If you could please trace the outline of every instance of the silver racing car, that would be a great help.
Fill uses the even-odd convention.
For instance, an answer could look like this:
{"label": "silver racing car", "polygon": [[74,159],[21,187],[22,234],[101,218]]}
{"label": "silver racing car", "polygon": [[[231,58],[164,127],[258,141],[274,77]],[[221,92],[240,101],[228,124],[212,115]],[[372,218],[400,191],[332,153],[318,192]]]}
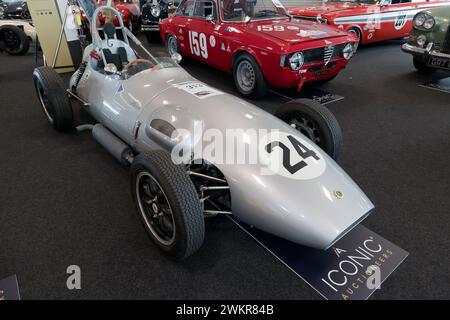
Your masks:
{"label": "silver racing car", "polygon": [[[186,258],[198,250],[203,243],[205,230],[204,217],[220,215],[229,215],[252,226],[294,242],[319,249],[326,249],[369,215],[374,206],[361,190],[333,159],[338,156],[341,140],[341,131],[336,119],[325,107],[311,100],[298,100],[283,105],[272,115],[241,99],[211,87],[194,78],[178,65],[180,57],[155,58],[123,24],[117,11],[108,5],[96,9],[92,17],[97,18],[101,10],[111,10],[119,19],[120,25],[92,23],[92,44],[85,49],[81,67],[72,75],[68,89],[57,73],[50,67],[35,68],[33,75],[37,93],[44,112],[52,126],[61,132],[74,129],[72,101],[77,101],[98,123],[94,125],[78,125],[77,131],[90,130],[94,138],[123,164],[131,166],[131,187],[138,214],[153,241],[164,251],[178,259]],[[245,147],[257,150],[258,161],[218,161],[217,154],[195,151],[200,142],[211,132],[224,136],[231,130],[238,132],[233,139]]]}

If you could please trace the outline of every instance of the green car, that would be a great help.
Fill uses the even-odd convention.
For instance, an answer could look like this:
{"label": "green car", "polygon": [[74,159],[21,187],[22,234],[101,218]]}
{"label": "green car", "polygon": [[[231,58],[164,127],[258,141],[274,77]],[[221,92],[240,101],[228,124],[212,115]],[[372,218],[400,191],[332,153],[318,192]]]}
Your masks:
{"label": "green car", "polygon": [[413,63],[418,72],[425,74],[430,74],[438,70],[443,70],[450,71],[450,7],[443,7],[422,11],[416,14],[413,20],[413,31],[408,42],[402,46],[402,50],[413,55]]}

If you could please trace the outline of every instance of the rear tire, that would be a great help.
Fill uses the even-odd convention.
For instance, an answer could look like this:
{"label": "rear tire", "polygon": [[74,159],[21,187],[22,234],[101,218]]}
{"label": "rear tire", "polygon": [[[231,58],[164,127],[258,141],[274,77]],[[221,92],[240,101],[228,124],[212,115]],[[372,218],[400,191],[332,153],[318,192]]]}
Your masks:
{"label": "rear tire", "polygon": [[65,89],[66,87],[63,80],[53,68],[46,66],[44,67],[39,67],[34,69],[33,74],[33,78],[37,94],[44,112],[51,125],[58,131],[67,131],[73,128],[73,114],[71,104]]}
{"label": "rear tire", "polygon": [[4,51],[11,55],[24,55],[28,52],[30,44],[30,40],[29,39],[22,29],[16,26],[12,25],[7,25],[0,28],[0,40],[4,42],[5,46]]}
{"label": "rear tire", "polygon": [[302,133],[304,135],[320,147],[331,157],[336,160],[339,155],[342,143],[342,132],[338,122],[334,115],[324,106],[317,101],[306,99],[299,99],[287,103],[283,105],[275,112],[275,116],[279,118]]}
{"label": "rear tire", "polygon": [[427,66],[425,62],[419,59],[420,58],[413,57],[413,62],[414,66],[418,72],[419,73],[424,75],[428,75],[432,74],[436,72],[436,70]]}
{"label": "rear tire", "polygon": [[236,89],[245,97],[256,99],[262,98],[266,94],[268,90],[268,86],[259,66],[255,59],[251,55],[247,53],[241,53],[234,59],[233,68],[233,76]]}
{"label": "rear tire", "polygon": [[174,164],[169,153],[159,150],[140,154],[136,157],[131,167],[131,185],[133,197],[141,220],[150,237],[160,249],[175,259],[180,260],[184,259],[195,253],[202,245],[204,240],[205,228],[203,211],[195,188],[183,166]]}

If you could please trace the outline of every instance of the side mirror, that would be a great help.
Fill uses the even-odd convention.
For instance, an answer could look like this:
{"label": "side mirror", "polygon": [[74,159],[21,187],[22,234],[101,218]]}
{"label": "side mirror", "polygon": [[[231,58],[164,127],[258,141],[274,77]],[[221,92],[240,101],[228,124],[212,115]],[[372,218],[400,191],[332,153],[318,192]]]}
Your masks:
{"label": "side mirror", "polygon": [[171,59],[175,61],[175,62],[179,64],[182,60],[182,56],[178,53],[173,53],[171,57]]}
{"label": "side mirror", "polygon": [[206,16],[206,21],[214,24],[215,23],[214,16],[211,14]]}
{"label": "side mirror", "polygon": [[108,75],[118,74],[117,73],[118,71],[116,65],[112,63],[108,63],[104,68],[105,73]]}

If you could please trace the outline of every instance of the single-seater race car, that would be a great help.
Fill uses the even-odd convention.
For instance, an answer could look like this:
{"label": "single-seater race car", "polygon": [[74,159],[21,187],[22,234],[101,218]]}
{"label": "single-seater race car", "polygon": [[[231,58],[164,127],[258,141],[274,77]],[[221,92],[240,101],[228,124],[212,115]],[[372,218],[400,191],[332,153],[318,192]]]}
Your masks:
{"label": "single-seater race car", "polygon": [[[94,125],[78,125],[77,131],[91,130],[94,138],[122,163],[131,165],[131,189],[138,213],[150,237],[161,249],[177,259],[186,258],[198,250],[203,243],[205,230],[204,217],[219,215],[233,215],[236,219],[296,243],[320,249],[327,249],[372,212],[373,204],[353,181],[333,160],[339,153],[341,138],[340,126],[329,110],[312,100],[294,101],[281,106],[274,116],[249,103],[204,84],[191,76],[171,58],[155,58],[123,24],[121,18],[118,30],[109,22],[103,26],[102,39],[95,23],[92,30],[93,43],[85,49],[81,67],[72,75],[68,90],[57,73],[51,67],[37,67],[33,74],[37,95],[48,120],[56,130],[65,131],[73,129],[73,112],[70,97],[80,103],[98,123]],[[262,161],[220,161],[216,154],[196,151],[201,141],[207,141],[206,134],[224,135],[231,130],[241,132],[233,138],[245,148],[256,147]],[[95,10],[94,17],[98,17],[98,11],[108,9],[117,14],[116,10],[106,5]],[[131,43],[146,54],[145,58],[134,51]],[[122,31],[126,36],[120,41],[116,35]],[[262,136],[251,134],[256,131]],[[172,58],[180,60],[176,54]]]}

